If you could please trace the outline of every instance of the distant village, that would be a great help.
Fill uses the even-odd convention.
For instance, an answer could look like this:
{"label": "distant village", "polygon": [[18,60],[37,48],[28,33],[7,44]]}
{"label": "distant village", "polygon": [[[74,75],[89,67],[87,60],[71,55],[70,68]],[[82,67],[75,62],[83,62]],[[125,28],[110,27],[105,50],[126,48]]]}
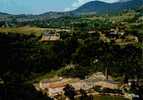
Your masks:
{"label": "distant village", "polygon": [[[104,41],[105,42],[111,42],[116,45],[116,44],[120,45],[124,45],[138,43],[139,39],[138,41],[138,37],[131,35],[128,34],[130,33],[127,33],[123,30],[120,29],[116,27],[111,29],[108,31],[102,32],[94,31],[96,30],[92,31],[88,31],[88,34],[94,34],[98,32],[99,33],[100,33],[100,39]],[[58,30],[60,31],[53,30],[49,30],[51,31],[47,31],[43,33],[41,38],[40,41],[44,43],[55,43],[61,40],[60,33],[65,32],[71,32],[68,30],[69,31],[65,30],[67,31]]]}

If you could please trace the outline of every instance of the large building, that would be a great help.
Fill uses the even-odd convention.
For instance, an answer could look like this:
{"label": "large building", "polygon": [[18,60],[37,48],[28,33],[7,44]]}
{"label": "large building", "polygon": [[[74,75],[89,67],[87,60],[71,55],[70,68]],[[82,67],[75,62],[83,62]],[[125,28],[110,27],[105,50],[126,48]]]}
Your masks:
{"label": "large building", "polygon": [[58,33],[54,32],[45,32],[42,36],[41,40],[39,41],[44,42],[48,42],[46,43],[51,42],[56,42],[60,40],[60,35]]}

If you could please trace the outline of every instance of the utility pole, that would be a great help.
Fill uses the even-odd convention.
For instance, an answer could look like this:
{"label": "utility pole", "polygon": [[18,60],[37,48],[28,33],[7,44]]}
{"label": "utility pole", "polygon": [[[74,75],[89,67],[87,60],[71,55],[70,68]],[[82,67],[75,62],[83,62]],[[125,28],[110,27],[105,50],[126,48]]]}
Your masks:
{"label": "utility pole", "polygon": [[108,79],[108,67],[106,67],[105,70],[105,75],[107,81]]}
{"label": "utility pole", "polygon": [[141,56],[142,54],[141,61],[141,68],[143,68],[143,39],[142,42],[141,47],[142,51],[141,54],[142,52]]}

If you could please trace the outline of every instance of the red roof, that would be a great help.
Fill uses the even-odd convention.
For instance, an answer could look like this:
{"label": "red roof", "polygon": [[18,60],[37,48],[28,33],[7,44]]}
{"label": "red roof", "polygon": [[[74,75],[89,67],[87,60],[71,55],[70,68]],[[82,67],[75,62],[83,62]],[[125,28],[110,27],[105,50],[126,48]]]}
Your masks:
{"label": "red roof", "polygon": [[48,88],[60,88],[65,87],[66,84],[64,83],[58,82],[56,83],[49,83]]}

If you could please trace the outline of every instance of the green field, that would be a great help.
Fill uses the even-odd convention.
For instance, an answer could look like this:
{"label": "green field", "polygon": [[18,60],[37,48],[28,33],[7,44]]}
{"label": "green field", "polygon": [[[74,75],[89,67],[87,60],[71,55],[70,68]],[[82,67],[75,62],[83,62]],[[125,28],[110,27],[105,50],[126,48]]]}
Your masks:
{"label": "green field", "polygon": [[[119,96],[94,96],[94,98],[93,96],[94,100],[130,100]],[[80,100],[79,98],[78,100]]]}
{"label": "green field", "polygon": [[63,31],[69,31],[69,30],[54,28],[45,28],[35,27],[26,26],[22,27],[12,27],[4,28],[0,27],[0,33],[15,33],[29,35],[34,34],[32,35],[38,36],[42,36],[40,35],[47,31],[52,31],[56,32]]}
{"label": "green field", "polygon": [[94,100],[129,100],[127,99],[122,97],[114,96],[94,96]]}

